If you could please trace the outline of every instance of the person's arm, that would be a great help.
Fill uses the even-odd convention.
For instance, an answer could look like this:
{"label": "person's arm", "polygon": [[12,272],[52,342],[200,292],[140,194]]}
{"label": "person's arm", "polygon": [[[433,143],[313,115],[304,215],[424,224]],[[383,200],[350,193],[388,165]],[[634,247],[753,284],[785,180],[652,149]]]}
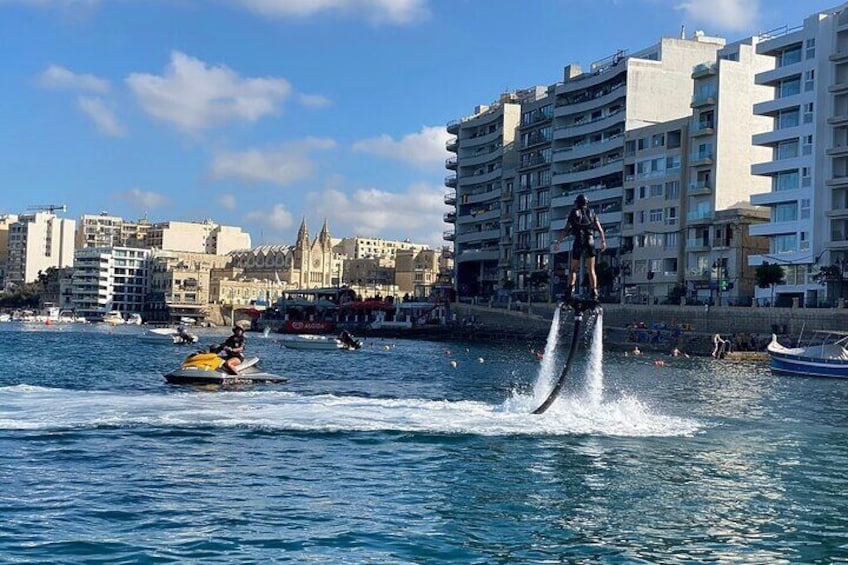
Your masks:
{"label": "person's arm", "polygon": [[563,228],[560,233],[559,237],[556,241],[556,243],[561,243],[570,233],[570,226],[572,221],[573,211],[567,218]]}
{"label": "person's arm", "polygon": [[601,250],[605,250],[607,246],[605,237],[605,233],[599,220],[596,214],[594,221],[595,225],[595,229],[599,232],[599,234],[601,241]]}

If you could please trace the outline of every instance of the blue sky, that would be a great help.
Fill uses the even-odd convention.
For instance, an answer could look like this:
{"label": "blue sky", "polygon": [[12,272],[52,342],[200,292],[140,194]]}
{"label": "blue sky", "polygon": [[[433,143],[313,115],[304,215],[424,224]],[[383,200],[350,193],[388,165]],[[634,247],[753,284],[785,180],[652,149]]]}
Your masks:
{"label": "blue sky", "polygon": [[839,4],[815,0],[531,0],[522,2],[467,0],[0,0],[0,34],[4,44],[0,74],[0,213],[21,213],[34,204],[67,204],[69,218],[105,211],[131,219],[194,221],[209,218],[223,224],[241,226],[251,233],[254,245],[292,243],[302,217],[315,235],[326,217],[334,237],[358,235],[439,244],[444,230],[445,124],[508,90],[555,83],[568,63],[588,64],[622,49],[636,50],[653,44],[663,36],[679,36],[682,24],[689,35],[697,29],[732,40],[784,25],[799,25],[807,15]]}

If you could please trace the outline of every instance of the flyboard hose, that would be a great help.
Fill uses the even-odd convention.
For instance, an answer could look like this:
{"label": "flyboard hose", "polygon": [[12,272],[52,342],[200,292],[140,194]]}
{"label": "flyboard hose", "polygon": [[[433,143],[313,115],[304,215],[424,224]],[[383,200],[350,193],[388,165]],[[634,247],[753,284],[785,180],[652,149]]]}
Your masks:
{"label": "flyboard hose", "polygon": [[558,380],[552,391],[543,403],[531,413],[536,414],[542,414],[553,404],[565,384],[567,375],[571,367],[579,339],[579,331],[583,316],[583,312],[588,309],[593,308],[598,304],[595,301],[589,302],[576,301],[571,304],[575,310],[574,326],[571,343],[568,356],[566,363],[561,372]]}

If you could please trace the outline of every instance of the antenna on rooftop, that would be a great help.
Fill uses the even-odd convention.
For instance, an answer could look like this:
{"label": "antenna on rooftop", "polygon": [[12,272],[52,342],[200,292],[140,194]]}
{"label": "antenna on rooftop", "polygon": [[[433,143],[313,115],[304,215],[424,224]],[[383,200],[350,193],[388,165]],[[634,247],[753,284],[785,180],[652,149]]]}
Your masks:
{"label": "antenna on rooftop", "polygon": [[33,205],[28,207],[27,210],[38,211],[46,211],[52,213],[59,211],[60,212],[66,212],[67,206],[63,204],[44,204],[40,205]]}

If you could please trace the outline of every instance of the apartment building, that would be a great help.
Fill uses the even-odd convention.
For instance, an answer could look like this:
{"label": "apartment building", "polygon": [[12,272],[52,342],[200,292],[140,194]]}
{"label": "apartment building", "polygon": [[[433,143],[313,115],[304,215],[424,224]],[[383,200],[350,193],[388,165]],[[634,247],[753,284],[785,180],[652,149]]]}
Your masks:
{"label": "apartment building", "polygon": [[234,250],[250,248],[250,236],[237,227],[221,226],[211,220],[206,220],[202,222],[188,222],[170,221],[152,224],[146,231],[145,238],[147,247],[163,250],[180,251],[194,253],[204,253],[224,255]]}
{"label": "apartment building", "polygon": [[[681,296],[685,268],[684,239],[686,226],[683,216],[685,185],[688,178],[689,116],[675,120],[631,130],[625,133],[624,156],[623,200],[620,207],[622,219],[616,289],[620,291],[622,303],[653,303],[675,294]],[[597,205],[592,201],[590,205],[599,215],[607,212],[616,205],[614,201]]]}
{"label": "apartment building", "polygon": [[[768,251],[750,258],[750,264],[776,263],[783,267],[785,283],[774,288],[774,298],[779,305],[832,303],[842,294],[848,262],[848,3],[838,7],[811,15],[796,27],[783,27],[760,35],[756,52],[773,57],[773,67],[756,75],[756,83],[771,89],[770,99],[756,104],[752,112],[772,120],[771,130],[754,136],[753,142],[771,150],[771,156],[752,166],[752,172],[767,178],[769,187],[751,197],[751,203],[770,209],[770,222],[754,229],[753,234],[768,237]],[[821,281],[814,278],[823,266],[835,268],[836,280]],[[757,298],[762,302],[772,300],[772,289],[757,289]]]}
{"label": "apartment building", "polygon": [[166,250],[152,250],[150,260],[150,286],[144,310],[144,319],[165,322],[175,322],[183,318],[190,318],[200,321],[206,317],[210,300],[211,274],[215,269],[224,269],[229,263],[231,258],[219,254],[186,252]]}
{"label": "apartment building", "polygon": [[437,283],[440,272],[439,261],[441,253],[438,251],[426,249],[418,251],[411,249],[397,251],[395,258],[395,272],[394,281],[399,293],[419,297],[426,297],[430,295],[430,289]]}
{"label": "apartment building", "polygon": [[[0,215],[0,282],[6,283],[6,271],[9,247],[9,229],[12,224],[17,222],[18,215],[12,214]],[[5,285],[2,289],[6,290]]]}
{"label": "apartment building", "polygon": [[456,190],[445,197],[446,203],[454,202],[456,212],[445,214],[445,222],[455,224],[455,229],[445,231],[445,240],[454,242],[455,282],[461,295],[475,296],[491,294],[499,286],[501,274],[499,267],[501,252],[500,244],[502,236],[501,213],[503,193],[512,194],[512,184],[505,187],[504,179],[515,176],[517,161],[515,138],[521,115],[522,97],[535,98],[534,90],[505,94],[492,104],[478,106],[472,115],[450,123],[447,127],[448,132],[456,137],[448,141],[447,149],[457,153],[446,160],[446,168],[456,172],[445,179],[445,185]]}
{"label": "apartment building", "polygon": [[398,251],[409,250],[417,252],[430,248],[425,244],[414,243],[407,240],[402,241],[394,240],[387,240],[379,238],[355,237],[339,239],[332,244],[335,252],[349,259],[377,258],[384,257],[393,261]]}
{"label": "apartment building", "polygon": [[51,211],[39,211],[35,213],[18,215],[16,221],[8,223],[8,239],[6,269],[4,288],[8,288],[37,280],[39,271],[45,271],[51,267],[56,268],[71,266],[74,260],[74,239],[75,221],[58,217]]}
{"label": "apartment building", "polygon": [[92,321],[101,321],[104,315],[113,310],[121,312],[125,318],[129,313],[140,313],[144,310],[146,297],[149,289],[150,250],[144,249],[120,247],[105,247],[95,248],[85,247],[74,252],[73,271],[71,278],[71,299],[75,313]]}
{"label": "apartment building", "polygon": [[124,246],[122,230],[124,221],[121,217],[110,215],[105,212],[94,215],[83,214],[77,224],[75,236],[75,249],[80,249],[88,247],[115,247]]}

